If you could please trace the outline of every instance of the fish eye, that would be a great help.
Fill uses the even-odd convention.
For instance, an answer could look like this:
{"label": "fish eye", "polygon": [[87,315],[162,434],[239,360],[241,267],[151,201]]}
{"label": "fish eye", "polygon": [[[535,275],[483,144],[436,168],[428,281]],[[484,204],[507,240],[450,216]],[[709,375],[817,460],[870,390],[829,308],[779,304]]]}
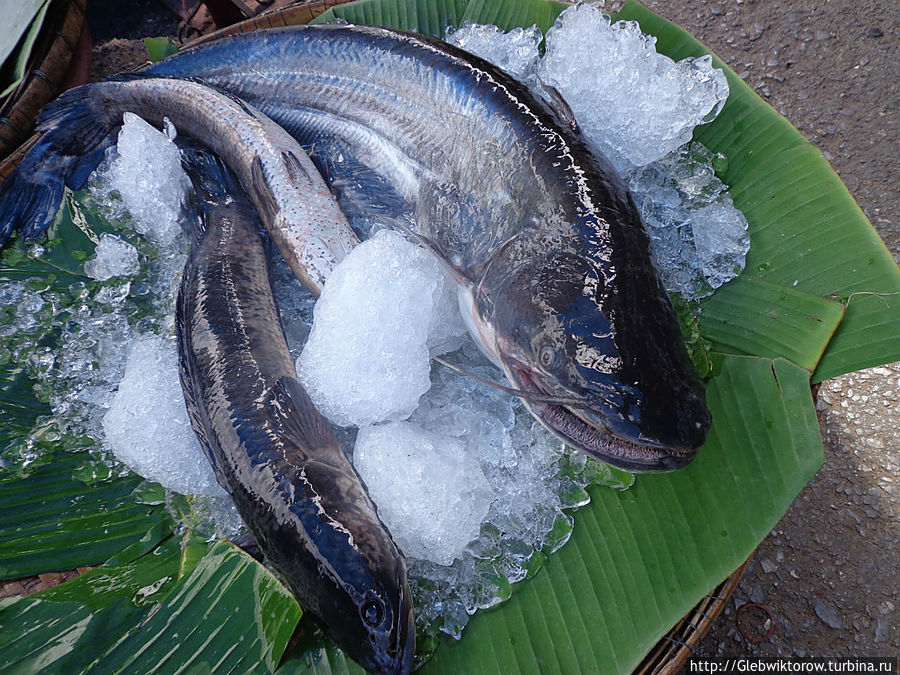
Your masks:
{"label": "fish eye", "polygon": [[363,605],[361,612],[364,621],[369,627],[376,628],[381,624],[385,615],[383,603],[376,600],[370,600]]}
{"label": "fish eye", "polygon": [[557,359],[557,350],[551,345],[547,344],[542,346],[539,351],[538,356],[539,363],[545,368],[549,368],[553,366]]}

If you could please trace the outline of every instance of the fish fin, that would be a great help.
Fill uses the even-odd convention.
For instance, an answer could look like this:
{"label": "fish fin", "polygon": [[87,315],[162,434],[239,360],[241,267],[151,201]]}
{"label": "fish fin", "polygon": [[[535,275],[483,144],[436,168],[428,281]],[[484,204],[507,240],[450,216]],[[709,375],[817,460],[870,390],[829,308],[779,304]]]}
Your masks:
{"label": "fish fin", "polygon": [[272,193],[265,175],[265,170],[259,157],[255,156],[251,164],[251,181],[254,191],[258,196],[257,205],[265,223],[269,223],[273,222],[279,210],[273,194]]}
{"label": "fish fin", "polygon": [[44,172],[20,165],[12,175],[4,182],[0,196],[0,248],[4,245],[15,230],[21,230],[26,238],[32,238],[46,230],[55,218],[64,194],[64,183],[59,176],[42,174]]}
{"label": "fish fin", "polygon": [[287,151],[282,153],[282,160],[289,175],[292,181],[296,183],[302,183],[311,184],[314,180],[295,153]]}
{"label": "fish fin", "polygon": [[369,218],[380,221],[400,218],[412,211],[411,206],[383,176],[365,164],[353,157],[351,149],[346,144],[335,141],[317,141],[306,148],[310,157],[336,197],[342,210],[350,221],[356,218]]}
{"label": "fish fin", "polygon": [[253,535],[249,532],[245,532],[230,539],[231,543],[240,548],[246,553],[261,563],[264,557],[262,552]]}
{"label": "fish fin", "polygon": [[0,188],[0,247],[4,244],[15,230],[21,230],[26,238],[34,238],[44,233],[54,220],[63,197],[65,185],[75,190],[83,187],[88,177],[100,162],[107,148],[115,142],[114,132],[121,123],[110,120],[98,99],[88,86],[71,89],[46,106],[39,117],[38,131],[44,133]]}
{"label": "fish fin", "polygon": [[287,439],[291,439],[305,460],[313,460],[330,465],[343,471],[347,469],[348,462],[341,451],[335,452],[338,443],[327,420],[317,409],[302,386],[296,378],[286,376],[279,379],[272,388],[271,399],[273,413],[280,423]]}
{"label": "fish fin", "polygon": [[557,88],[551,85],[547,84],[539,78],[540,90],[543,100],[556,116],[560,122],[574,130],[578,128],[575,114],[568,103]]}
{"label": "fish fin", "polygon": [[390,222],[392,227],[401,231],[410,239],[432,252],[444,268],[454,279],[459,284],[465,286],[471,285],[471,283],[466,277],[461,269],[453,264],[438,244],[431,239],[415,231],[401,219],[398,219]]}
{"label": "fish fin", "polygon": [[[226,477],[219,464],[218,459],[206,430],[206,411],[198,403],[195,387],[197,379],[192,360],[189,356],[192,350],[190,334],[190,326],[193,320],[193,312],[186,298],[190,296],[190,285],[195,282],[189,272],[183,276],[176,302],[175,327],[178,346],[179,368],[179,377],[191,426],[220,486],[231,495],[232,490]],[[192,267],[189,261],[185,269],[189,271]]]}

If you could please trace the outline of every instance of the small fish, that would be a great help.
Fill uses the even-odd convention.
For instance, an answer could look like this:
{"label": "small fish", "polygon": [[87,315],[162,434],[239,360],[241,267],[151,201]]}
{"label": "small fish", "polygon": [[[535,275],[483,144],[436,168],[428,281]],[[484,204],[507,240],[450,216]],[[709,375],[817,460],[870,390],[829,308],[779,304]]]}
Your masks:
{"label": "small fish", "polygon": [[369,671],[379,673],[410,673],[415,643],[412,602],[408,586],[406,563],[378,516],[357,474],[340,449],[327,421],[320,415],[297,380],[268,277],[268,263],[255,211],[209,153],[187,150],[184,157],[197,190],[206,200],[200,215],[202,223],[185,269],[177,302],[176,319],[182,385],[191,422],[220,483],[230,493],[242,517],[270,564],[281,573],[305,610],[313,614],[336,644]]}
{"label": "small fish", "polygon": [[445,261],[459,283],[461,307],[473,336],[513,383],[536,418],[566,443],[616,466],[633,471],[673,470],[690,463],[703,443],[711,422],[702,382],[691,365],[670,300],[651,262],[648,238],[628,192],[612,167],[589,146],[565,112],[535,98],[524,86],[484,60],[431,38],[376,27],[325,25],[262,30],[226,38],[182,52],[147,69],[151,72],[203,78],[255,105],[306,145],[348,205],[364,213],[371,204],[400,227],[410,229]]}
{"label": "small fish", "polygon": [[123,112],[131,112],[160,127],[167,117],[182,134],[198,140],[225,159],[256,206],[269,233],[298,278],[316,296],[332,268],[359,242],[314,164],[291,136],[259,111],[235,97],[193,79],[130,73],[70,90],[42,110],[37,127],[43,135],[0,191],[0,247],[17,226],[28,238],[41,234],[55,217],[65,185],[75,189],[81,188],[114,139],[113,132],[122,124]]}

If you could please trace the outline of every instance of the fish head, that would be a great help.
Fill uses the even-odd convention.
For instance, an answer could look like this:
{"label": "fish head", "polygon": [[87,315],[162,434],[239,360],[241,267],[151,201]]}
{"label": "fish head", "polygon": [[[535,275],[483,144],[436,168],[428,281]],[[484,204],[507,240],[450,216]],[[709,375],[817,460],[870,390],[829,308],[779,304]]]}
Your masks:
{"label": "fish head", "polygon": [[351,564],[342,569],[341,578],[344,593],[332,596],[332,604],[318,607],[324,626],[333,627],[341,635],[332,635],[340,648],[369,672],[392,674],[409,673],[412,669],[415,644],[412,599],[409,595],[405,565],[392,569],[381,566],[376,575],[372,576],[372,567],[359,568],[359,586],[355,584]]}
{"label": "fish head", "polygon": [[371,519],[372,504],[362,492],[356,502],[347,502],[343,512],[346,521],[355,520],[360,526],[352,528],[352,536],[342,538],[340,530],[331,534],[330,544],[321,539],[320,550],[331,544],[333,551],[318,562],[318,582],[310,594],[317,596],[312,609],[325,631],[346,654],[370,672],[390,674],[410,673],[412,669],[415,645],[415,630],[413,614],[413,601],[409,591],[407,567],[404,559],[380,523]]}
{"label": "fish head", "polygon": [[272,566],[279,570],[304,609],[317,619],[325,634],[345,653],[369,672],[403,675],[412,671],[415,646],[415,629],[406,562],[378,517],[374,506],[352,469],[341,454],[336,466],[323,462],[308,462],[299,471],[293,485],[299,496],[285,510],[279,505],[273,509],[253,500],[250,507],[257,510],[255,516],[244,520],[254,529],[254,536]]}
{"label": "fish head", "polygon": [[498,362],[515,388],[524,392],[523,402],[541,423],[569,445],[627,471],[670,471],[689,464],[703,443],[710,424],[703,385],[689,360],[672,306],[653,269],[635,270],[615,258],[586,253],[604,247],[589,246],[577,236],[578,230],[526,229],[503,246],[493,257],[473,292],[471,312],[487,352]]}

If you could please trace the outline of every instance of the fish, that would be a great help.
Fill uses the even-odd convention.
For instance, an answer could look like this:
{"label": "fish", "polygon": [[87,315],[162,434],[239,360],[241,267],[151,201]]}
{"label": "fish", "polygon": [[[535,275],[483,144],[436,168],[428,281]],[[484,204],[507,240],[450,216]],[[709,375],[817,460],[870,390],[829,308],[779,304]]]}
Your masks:
{"label": "fish", "polygon": [[636,472],[669,471],[688,465],[704,442],[711,424],[704,386],[691,364],[671,301],[652,263],[647,236],[632,199],[615,170],[583,136],[556,97],[546,102],[492,64],[440,41],[414,34],[371,26],[317,25],[253,31],[188,49],[148,68],[146,72],[202,79],[249,102],[291,133],[310,153],[346,209],[378,209],[377,215],[410,232],[444,261],[458,282],[460,307],[476,342],[504,373],[533,415],[565,443],[617,467]]}
{"label": "fish", "polygon": [[268,562],[281,574],[303,608],[318,619],[327,635],[348,655],[372,673],[409,673],[413,665],[415,630],[406,563],[379,517],[356,471],[341,450],[328,422],[316,409],[296,377],[293,362],[284,337],[268,274],[269,265],[258,216],[219,160],[201,150],[187,150],[184,157],[197,193],[203,197],[195,240],[183,274],[176,307],[176,329],[179,351],[180,377],[191,424],[221,484],[229,494]]}
{"label": "fish", "polygon": [[331,270],[359,241],[318,170],[294,138],[260,112],[235,96],[192,79],[133,72],[69,90],[41,111],[37,128],[43,135],[11,175],[0,191],[0,247],[17,227],[30,239],[43,233],[55,217],[65,186],[75,189],[82,187],[112,142],[125,112],[134,113],[160,128],[167,117],[180,133],[198,140],[225,159],[262,216],[265,226],[297,278],[317,296]]}

